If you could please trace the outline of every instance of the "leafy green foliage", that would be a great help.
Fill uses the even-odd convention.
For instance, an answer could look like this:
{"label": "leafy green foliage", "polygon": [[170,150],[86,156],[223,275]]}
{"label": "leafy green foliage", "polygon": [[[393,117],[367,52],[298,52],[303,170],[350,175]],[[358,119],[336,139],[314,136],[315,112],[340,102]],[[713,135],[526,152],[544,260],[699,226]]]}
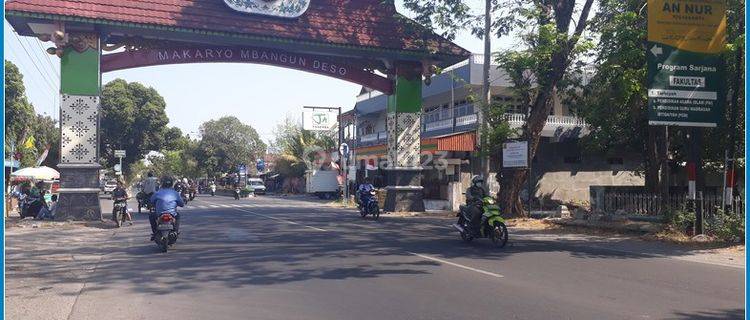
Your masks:
{"label": "leafy green foliage", "polygon": [[335,148],[336,144],[335,140],[329,135],[306,130],[303,129],[291,119],[287,118],[281,123],[280,123],[274,131],[275,137],[275,146],[279,154],[275,162],[275,167],[278,172],[286,176],[295,177],[302,177],[308,168],[307,164],[314,160],[317,151],[331,150]]}
{"label": "leafy green foliage", "polygon": [[678,208],[672,208],[665,213],[665,220],[670,227],[675,230],[681,232],[685,232],[689,228],[693,226],[695,219],[695,214],[684,205]]}
{"label": "leafy green foliage", "polygon": [[745,230],[745,221],[743,217],[733,213],[726,213],[722,210],[718,210],[714,215],[714,216],[706,221],[706,231],[709,235],[713,236],[722,241],[729,242],[744,242]]}
{"label": "leafy green foliage", "polygon": [[32,105],[28,102],[23,81],[23,76],[16,65],[5,59],[5,112],[4,114],[6,123],[5,132],[5,153],[7,158],[11,150],[11,144],[15,144],[17,148],[21,146],[31,133],[33,123],[36,116]]}
{"label": "leafy green foliage", "polygon": [[153,88],[148,88],[137,82],[130,83],[121,79],[116,79],[106,84],[103,89],[101,101],[100,136],[100,152],[103,163],[106,167],[111,167],[119,161],[114,156],[114,151],[119,149],[126,150],[127,157],[123,159],[123,169],[127,173],[134,162],[140,160],[149,150],[160,150],[164,144],[165,129],[169,121],[165,112],[166,103],[161,95]]}
{"label": "leafy green foliage", "polygon": [[477,17],[472,15],[469,6],[465,0],[403,0],[404,7],[415,14],[414,20],[419,24],[425,27],[429,30],[440,32],[446,39],[454,39],[457,32],[463,29],[470,28],[472,23],[476,21]]}
{"label": "leafy green foliage", "polygon": [[[32,105],[28,101],[25,92],[25,87],[23,83],[23,77],[16,65],[6,59],[5,64],[5,108],[6,126],[5,157],[10,159],[11,144],[15,144],[17,152],[21,154],[21,167],[35,166],[37,160],[49,146],[49,153],[42,165],[56,167],[59,157],[60,140],[59,125],[49,116],[36,114]],[[29,147],[24,143],[31,138],[35,141],[33,145]]]}
{"label": "leafy green foliage", "polygon": [[241,122],[238,118],[231,116],[227,116],[217,120],[213,120],[203,123],[200,128],[201,138],[196,153],[198,159],[200,159],[201,166],[206,170],[211,173],[236,171],[236,166],[240,164],[245,164],[250,167],[260,158],[264,155],[267,147],[265,143],[260,139],[258,134],[254,128]]}

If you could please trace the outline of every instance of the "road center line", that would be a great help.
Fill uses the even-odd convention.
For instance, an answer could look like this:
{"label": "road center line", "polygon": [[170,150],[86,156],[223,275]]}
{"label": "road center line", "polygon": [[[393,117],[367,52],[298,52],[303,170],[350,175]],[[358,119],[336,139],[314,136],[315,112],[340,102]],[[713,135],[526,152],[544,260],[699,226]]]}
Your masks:
{"label": "road center line", "polygon": [[301,226],[315,230],[319,231],[328,232],[328,230],[323,229],[298,223],[293,221],[282,219],[254,212],[251,211],[238,208],[230,208],[232,209],[252,214],[258,216],[270,219],[287,223]]}
{"label": "road center line", "polygon": [[498,278],[503,278],[504,276],[499,274],[479,269],[463,265],[445,260],[437,258],[416,253],[407,251],[407,253],[429,260],[435,261],[444,264],[460,268],[471,271],[490,276]]}
{"label": "road center line", "polygon": [[[328,230],[302,224],[292,221],[278,218],[262,214],[239,208],[226,206],[224,208],[236,210],[252,214],[258,216],[278,221],[301,226],[307,228],[312,229],[318,231],[328,232]],[[212,203],[204,200],[203,201],[212,205],[212,207],[217,206]]]}

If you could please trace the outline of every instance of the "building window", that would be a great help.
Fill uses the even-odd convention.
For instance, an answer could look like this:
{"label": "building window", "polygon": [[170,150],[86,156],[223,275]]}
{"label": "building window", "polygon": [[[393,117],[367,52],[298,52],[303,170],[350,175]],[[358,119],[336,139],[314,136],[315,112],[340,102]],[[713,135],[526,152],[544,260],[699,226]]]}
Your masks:
{"label": "building window", "polygon": [[374,126],[372,124],[368,123],[366,123],[363,131],[363,135],[373,134],[374,132]]}

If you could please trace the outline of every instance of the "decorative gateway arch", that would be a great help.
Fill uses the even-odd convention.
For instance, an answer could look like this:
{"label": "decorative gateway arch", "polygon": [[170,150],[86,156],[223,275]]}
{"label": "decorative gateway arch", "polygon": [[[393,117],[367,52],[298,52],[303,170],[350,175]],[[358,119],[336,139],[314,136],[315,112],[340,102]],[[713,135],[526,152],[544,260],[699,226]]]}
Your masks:
{"label": "decorative gateway arch", "polygon": [[468,58],[469,52],[425,29],[397,13],[393,1],[372,0],[29,0],[7,0],[5,17],[19,35],[36,37],[54,44],[47,51],[60,57],[61,131],[61,155],[59,165],[61,180],[58,215],[70,219],[101,219],[98,197],[99,150],[98,144],[101,73],[122,69],[169,64],[215,62],[257,63],[301,70],[354,82],[389,95],[387,110],[388,154],[386,211],[423,211],[420,158],[421,81],[439,67],[444,67]]}

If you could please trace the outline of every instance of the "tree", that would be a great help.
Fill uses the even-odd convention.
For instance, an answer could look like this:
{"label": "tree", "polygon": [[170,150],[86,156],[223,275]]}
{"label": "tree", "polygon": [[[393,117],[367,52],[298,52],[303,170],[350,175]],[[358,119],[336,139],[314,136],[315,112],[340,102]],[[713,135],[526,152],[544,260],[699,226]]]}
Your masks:
{"label": "tree", "polygon": [[[523,139],[530,143],[530,159],[534,157],[540,141],[540,135],[552,107],[551,99],[558,94],[558,88],[567,88],[565,79],[570,67],[581,53],[589,49],[590,42],[580,40],[588,24],[588,20],[593,0],[584,0],[582,5],[575,0],[559,1],[535,0],[516,3],[510,7],[508,14],[501,20],[511,29],[519,30],[519,35],[525,45],[525,49],[502,52],[497,59],[501,68],[508,70],[525,70],[520,73],[521,77],[511,77],[518,95],[529,98],[521,100],[529,111],[529,116],[523,127]],[[496,177],[502,186],[498,195],[499,201],[504,211],[516,216],[526,216],[519,198],[520,191],[528,178],[528,171],[515,170],[510,172],[500,172]],[[580,12],[575,20],[574,28],[571,30],[577,10],[579,4]]]}
{"label": "tree", "polygon": [[[599,35],[599,42],[594,52],[594,65],[597,72],[588,85],[583,86],[576,96],[574,105],[580,106],[576,111],[590,123],[591,133],[584,140],[585,145],[590,151],[604,153],[614,150],[639,153],[643,156],[646,186],[650,191],[664,190],[665,179],[659,177],[660,167],[663,174],[668,169],[667,162],[668,157],[678,160],[686,159],[686,145],[680,128],[675,128],[669,140],[664,138],[665,129],[648,125],[646,75],[647,71],[646,58],[647,19],[642,0],[602,0],[599,5],[599,10],[593,20],[591,29]],[[713,141],[703,147],[703,160],[722,162],[725,150],[741,150],[744,144],[743,140],[731,141],[733,137],[740,137],[744,128],[744,115],[734,107],[735,97],[738,105],[744,105],[744,86],[734,86],[744,81],[742,62],[742,53],[744,49],[744,30],[742,26],[744,14],[744,0],[728,0],[728,26],[727,49],[724,54],[729,92],[726,101],[727,110],[724,121],[715,128],[705,129],[706,141]],[[673,146],[669,151],[665,146]]]}
{"label": "tree", "polygon": [[[36,114],[32,104],[28,102],[23,81],[23,77],[16,65],[6,59],[5,64],[5,93],[6,97],[5,104],[6,130],[5,157],[10,158],[11,144],[15,144],[16,150],[21,156],[21,167],[34,166],[45,149],[49,148],[49,153],[41,164],[55,168],[59,159],[60,137],[58,124],[50,117]],[[28,141],[32,145],[27,145]]]}
{"label": "tree", "polygon": [[308,163],[314,161],[319,151],[326,151],[335,149],[336,141],[330,136],[324,133],[305,130],[291,119],[287,118],[274,129],[275,139],[274,147],[278,148],[280,155],[276,158],[275,167],[281,174],[291,177],[302,177],[308,168]]}
{"label": "tree", "polygon": [[49,149],[47,156],[42,162],[41,165],[56,168],[59,161],[60,153],[60,135],[59,124],[49,116],[43,115],[36,115],[37,118],[33,126],[33,134],[35,138],[35,146],[40,155],[45,149]]}
{"label": "tree", "polygon": [[123,159],[124,172],[129,172],[131,164],[143,158],[148,150],[160,150],[164,143],[164,134],[168,120],[165,110],[166,104],[162,96],[154,88],[148,88],[137,82],[129,83],[121,79],[116,79],[106,84],[102,92],[100,128],[100,150],[104,166],[110,167],[119,161],[114,156],[114,150],[121,149],[126,150],[127,157]]}
{"label": "tree", "polygon": [[657,191],[660,180],[659,170],[666,158],[658,156],[659,144],[664,144],[663,137],[664,131],[648,126],[647,117],[646,74],[646,54],[647,20],[641,9],[643,5],[641,0],[605,0],[600,2],[599,10],[592,22],[592,30],[599,35],[599,42],[594,51],[595,58],[594,65],[598,71],[587,85],[583,86],[579,94],[571,94],[573,105],[578,105],[577,113],[589,123],[591,132],[583,141],[584,146],[591,152],[607,154],[614,151],[639,153],[644,156],[646,185],[653,192]]}
{"label": "tree", "polygon": [[32,133],[32,125],[36,116],[32,104],[28,102],[23,81],[23,76],[16,65],[5,59],[5,112],[4,114],[6,123],[5,132],[5,154],[6,158],[9,156],[12,143],[18,149]]}
{"label": "tree", "polygon": [[244,124],[238,119],[232,116],[227,116],[217,120],[213,120],[203,123],[200,127],[200,131],[202,138],[198,145],[196,153],[201,164],[209,174],[234,171],[237,165],[241,164],[252,165],[265,154],[266,148],[266,144],[260,140],[258,133],[252,126]]}
{"label": "tree", "polygon": [[182,134],[182,131],[176,127],[172,127],[165,130],[164,135],[164,140],[165,140],[163,148],[165,150],[170,150],[174,151],[179,150],[184,150],[188,148],[191,142],[190,138]]}

